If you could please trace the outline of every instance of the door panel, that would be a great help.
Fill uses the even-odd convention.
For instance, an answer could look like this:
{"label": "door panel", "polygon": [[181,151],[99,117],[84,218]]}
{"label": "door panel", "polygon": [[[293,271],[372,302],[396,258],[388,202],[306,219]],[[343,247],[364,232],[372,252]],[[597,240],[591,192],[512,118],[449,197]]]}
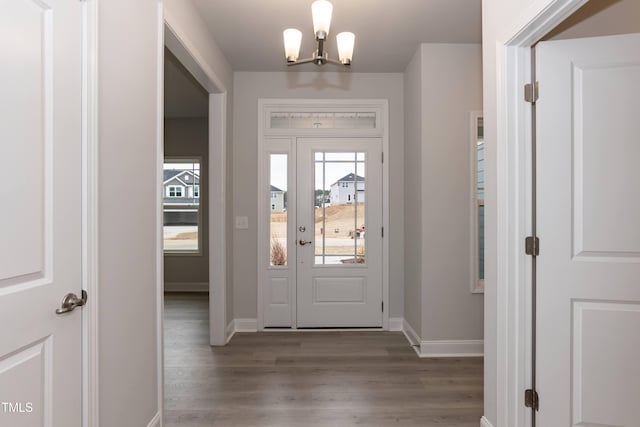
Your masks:
{"label": "door panel", "polygon": [[340,139],[325,138],[321,139],[297,139],[297,176],[298,180],[297,205],[297,327],[382,327],[382,242],[381,238],[382,212],[381,140],[377,138],[350,138]]}
{"label": "door panel", "polygon": [[3,205],[0,214],[0,373],[0,425],[27,426],[77,427],[81,425],[81,314],[79,310],[59,317],[54,312],[67,292],[81,293],[82,160],[81,129],[82,3],[73,0],[49,1],[19,0],[0,0],[0,57],[4,58],[0,72],[0,163],[0,199]]}
{"label": "door panel", "polygon": [[537,77],[540,82],[541,94],[537,103],[538,143],[538,227],[541,246],[538,268],[538,387],[540,397],[539,426],[637,426],[640,416],[637,399],[640,394],[640,341],[637,336],[640,326],[640,202],[638,159],[640,155],[640,122],[637,118],[636,100],[640,98],[640,49],[640,34],[540,43],[537,47]]}

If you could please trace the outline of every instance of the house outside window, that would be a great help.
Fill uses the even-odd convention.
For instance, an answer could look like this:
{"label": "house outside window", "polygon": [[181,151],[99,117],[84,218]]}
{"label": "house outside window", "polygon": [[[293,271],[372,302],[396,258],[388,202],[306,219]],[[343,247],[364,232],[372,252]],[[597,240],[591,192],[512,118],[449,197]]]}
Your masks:
{"label": "house outside window", "polygon": [[164,193],[163,206],[163,218],[164,252],[170,254],[200,254],[200,223],[201,219],[200,210],[200,159],[166,158],[164,163],[163,178]]}

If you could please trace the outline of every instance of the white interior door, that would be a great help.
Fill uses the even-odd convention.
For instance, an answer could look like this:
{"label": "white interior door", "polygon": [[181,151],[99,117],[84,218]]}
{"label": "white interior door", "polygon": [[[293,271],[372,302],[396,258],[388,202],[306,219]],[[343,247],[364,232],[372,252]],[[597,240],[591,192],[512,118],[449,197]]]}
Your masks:
{"label": "white interior door", "polygon": [[82,164],[81,159],[82,3],[75,0],[0,0],[0,99],[0,270],[0,425],[15,427],[79,427],[81,423],[81,310],[61,315],[55,313],[64,295],[71,292],[81,295],[81,214]]}
{"label": "white interior door", "polygon": [[628,35],[540,43],[537,48],[537,78],[540,83],[540,98],[537,103],[538,141],[538,223],[541,251],[538,260],[538,389],[540,397],[539,426],[640,426],[640,166],[640,123],[637,104],[640,97],[640,34]]}
{"label": "white interior door", "polygon": [[296,231],[297,261],[297,326],[301,328],[312,327],[382,327],[382,185],[381,138],[321,138],[315,139],[299,138],[297,142],[297,227]]}

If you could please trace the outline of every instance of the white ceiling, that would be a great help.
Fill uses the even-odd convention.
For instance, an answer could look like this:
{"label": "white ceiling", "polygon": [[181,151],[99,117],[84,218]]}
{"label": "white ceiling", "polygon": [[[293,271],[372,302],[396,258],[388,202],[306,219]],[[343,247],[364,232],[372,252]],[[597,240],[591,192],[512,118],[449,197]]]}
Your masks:
{"label": "white ceiling", "polygon": [[[334,6],[328,46],[329,56],[337,59],[336,34],[343,31],[350,31],[356,34],[355,49],[352,70],[359,72],[403,72],[420,43],[481,43],[481,0],[331,0]],[[300,58],[310,57],[314,48],[311,8],[312,0],[190,0],[202,16],[234,71],[281,71],[286,69],[282,36],[282,30],[293,27],[303,31],[303,38]],[[310,64],[295,67],[301,71],[315,71],[317,66]],[[324,69],[341,70],[329,64]]]}

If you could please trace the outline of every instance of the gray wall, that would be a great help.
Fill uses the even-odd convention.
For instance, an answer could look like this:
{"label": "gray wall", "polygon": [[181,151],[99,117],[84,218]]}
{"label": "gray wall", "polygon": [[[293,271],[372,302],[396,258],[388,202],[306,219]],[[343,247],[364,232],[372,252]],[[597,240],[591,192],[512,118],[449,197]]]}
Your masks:
{"label": "gray wall", "polygon": [[555,40],[635,33],[640,32],[640,0],[601,0],[589,2],[573,14],[543,38],[543,40]]}
{"label": "gray wall", "polygon": [[471,237],[470,230],[471,212],[471,170],[470,111],[482,110],[482,71],[481,48],[480,44],[422,44],[422,51],[422,229],[422,339],[427,341],[436,340],[475,340],[483,338],[483,294],[472,294],[470,290],[473,271],[470,259]]}
{"label": "gray wall", "polygon": [[477,340],[483,338],[483,295],[471,293],[471,281],[475,273],[470,260],[472,236],[470,232],[472,213],[470,113],[482,109],[482,87],[481,46],[477,44],[422,44],[404,72],[405,85],[405,185],[414,197],[405,199],[405,319],[423,341],[450,340]]}
{"label": "gray wall", "polygon": [[[123,0],[97,1],[99,9],[98,35],[99,93],[99,188],[98,192],[99,214],[99,361],[99,421],[102,426],[137,427],[146,426],[158,411],[157,354],[157,254],[160,249],[156,244],[159,226],[156,222],[159,204],[157,193],[157,115],[159,99],[157,95],[158,56],[158,2],[154,0],[127,1]],[[123,195],[136,194],[124,204]]]}
{"label": "gray wall", "polygon": [[390,241],[390,317],[402,317],[404,302],[403,290],[404,278],[403,254],[404,250],[404,181],[402,172],[404,159],[403,86],[403,74],[364,74],[344,72],[235,72],[234,77],[234,117],[233,174],[234,216],[249,216],[249,230],[235,230],[233,237],[234,246],[233,250],[234,310],[235,318],[257,318],[257,178],[258,98],[383,98],[389,100],[390,112],[390,151],[388,158],[390,165],[390,229],[388,234]]}
{"label": "gray wall", "polygon": [[201,158],[200,183],[200,215],[201,253],[197,255],[190,255],[186,256],[171,254],[164,255],[164,282],[184,284],[193,283],[207,283],[209,279],[209,245],[208,206],[209,202],[208,189],[208,118],[184,118],[172,119],[166,118],[164,125],[164,141],[165,157],[179,156],[177,157],[192,156]]}
{"label": "gray wall", "polygon": [[404,319],[420,337],[422,329],[422,200],[422,147],[423,143],[422,134],[422,50],[418,49],[404,73],[404,103],[405,147],[404,180],[405,188],[412,189],[409,193],[413,197],[406,197],[404,213],[405,221],[405,240],[404,261],[405,279],[404,302]]}

